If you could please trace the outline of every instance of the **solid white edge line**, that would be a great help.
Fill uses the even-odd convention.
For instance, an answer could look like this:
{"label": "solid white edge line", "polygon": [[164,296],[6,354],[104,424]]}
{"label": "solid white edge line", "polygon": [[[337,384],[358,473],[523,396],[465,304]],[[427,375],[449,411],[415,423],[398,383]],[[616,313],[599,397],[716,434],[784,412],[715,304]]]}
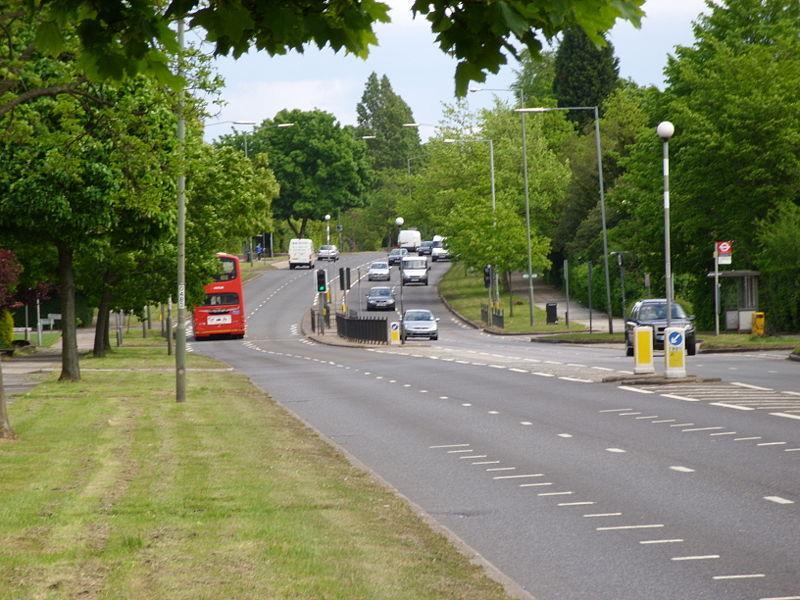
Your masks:
{"label": "solid white edge line", "polygon": [[795,415],[784,413],[768,413],[773,416],[777,416],[787,418],[800,420],[800,415]]}

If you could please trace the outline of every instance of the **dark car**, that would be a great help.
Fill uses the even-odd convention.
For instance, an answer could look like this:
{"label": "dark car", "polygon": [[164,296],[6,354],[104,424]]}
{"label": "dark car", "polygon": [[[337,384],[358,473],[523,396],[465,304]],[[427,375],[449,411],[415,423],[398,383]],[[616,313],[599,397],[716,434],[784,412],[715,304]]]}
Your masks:
{"label": "dark car", "polygon": [[392,288],[388,287],[372,287],[367,295],[367,310],[394,310],[395,306],[395,300]]}
{"label": "dark car", "polygon": [[399,265],[403,257],[408,255],[408,250],[404,248],[393,248],[389,253],[387,258],[389,265],[397,264]]}
{"label": "dark car", "polygon": [[421,256],[424,255],[431,255],[433,247],[433,241],[422,241],[417,249],[417,254]]}
{"label": "dark car", "polygon": [[[633,329],[637,326],[649,326],[653,328],[653,338],[654,348],[663,349],[664,345],[664,330],[666,326],[667,304],[665,299],[645,299],[637,302],[632,308],[629,316],[626,320],[625,329],[626,356],[633,356],[634,351],[633,344]],[[674,301],[672,303],[671,327],[684,327],[686,339],[685,347],[688,355],[692,356],[696,354],[696,334],[693,316],[687,315],[682,306]]]}

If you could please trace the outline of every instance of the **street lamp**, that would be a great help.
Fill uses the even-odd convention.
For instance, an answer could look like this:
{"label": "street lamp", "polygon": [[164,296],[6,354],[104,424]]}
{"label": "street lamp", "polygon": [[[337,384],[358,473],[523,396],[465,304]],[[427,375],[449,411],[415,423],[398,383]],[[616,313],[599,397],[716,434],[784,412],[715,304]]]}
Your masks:
{"label": "street lamp", "polygon": [[616,257],[620,275],[621,295],[623,320],[625,317],[626,297],[625,293],[624,276],[624,252],[620,251],[613,251],[609,254]]}
{"label": "street lamp", "polygon": [[663,194],[664,220],[665,275],[666,287],[666,303],[667,315],[666,326],[668,329],[671,325],[671,320],[673,292],[671,268],[670,247],[670,225],[669,210],[670,206],[669,185],[669,141],[673,135],[675,130],[674,125],[668,121],[663,121],[657,127],[657,133],[663,142],[663,170],[664,190]]}
{"label": "street lamp", "polygon": [[326,223],[326,244],[330,245],[330,223],[331,215],[329,214],[324,215],[324,219]]}
{"label": "street lamp", "polygon": [[574,107],[542,107],[522,108],[516,109],[517,112],[526,113],[526,112],[537,113],[542,113],[556,111],[586,110],[593,111],[594,115],[596,147],[598,168],[602,234],[603,242],[603,252],[606,288],[606,297],[608,309],[608,325],[609,333],[613,333],[613,320],[611,306],[610,279],[608,257],[608,248],[604,192],[604,187],[602,163],[602,156],[599,123],[599,112],[597,106],[578,106]]}
{"label": "street lamp", "polygon": [[[402,256],[399,264],[400,278],[400,331],[401,345],[405,344],[404,325],[404,315],[403,292],[403,267]],[[404,217],[396,217],[395,223],[399,229],[404,223]]]}
{"label": "street lamp", "polygon": [[[522,150],[523,169],[526,222],[527,250],[528,256],[527,266],[529,305],[529,318],[530,326],[534,327],[534,291],[532,269],[532,246],[529,193],[529,180],[527,158],[527,152],[525,112],[521,112]],[[496,91],[515,92],[516,90],[509,88],[471,88],[469,92],[492,91]],[[523,107],[525,103],[524,89],[520,86],[520,103]]]}

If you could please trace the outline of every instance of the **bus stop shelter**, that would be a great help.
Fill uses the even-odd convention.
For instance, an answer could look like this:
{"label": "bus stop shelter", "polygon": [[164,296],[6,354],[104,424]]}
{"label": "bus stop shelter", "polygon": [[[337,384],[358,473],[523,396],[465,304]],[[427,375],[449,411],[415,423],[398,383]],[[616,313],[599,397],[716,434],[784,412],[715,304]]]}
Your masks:
{"label": "bus stop shelter", "polygon": [[[726,331],[748,332],[752,331],[752,323],[753,313],[758,310],[758,279],[761,272],[752,270],[729,270],[720,271],[718,275],[721,280],[732,279],[736,283],[737,289],[735,306],[730,306],[730,301],[727,303],[721,302],[721,309],[724,315],[724,327]],[[715,272],[711,272],[707,275],[713,279]],[[721,298],[726,297],[720,291]],[[720,288],[724,283],[720,281]]]}

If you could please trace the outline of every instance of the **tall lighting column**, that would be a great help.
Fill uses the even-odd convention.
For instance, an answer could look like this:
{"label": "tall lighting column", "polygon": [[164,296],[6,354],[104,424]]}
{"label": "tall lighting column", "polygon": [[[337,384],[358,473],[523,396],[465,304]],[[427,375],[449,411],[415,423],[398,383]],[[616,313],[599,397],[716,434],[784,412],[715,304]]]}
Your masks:
{"label": "tall lighting column", "polygon": [[[185,318],[186,307],[185,298],[185,131],[184,102],[185,84],[181,84],[178,101],[177,137],[178,144],[179,168],[177,180],[177,284],[178,302],[176,336],[175,342],[176,372],[176,402],[181,403],[185,401],[186,387],[186,341]],[[179,49],[177,74],[179,78],[183,77],[184,20],[180,19],[177,26]]]}
{"label": "tall lighting column", "polygon": [[[403,288],[403,269],[402,256],[399,264],[400,280],[400,331],[401,345],[405,344],[404,319]],[[398,230],[404,223],[404,217],[397,217],[395,220]]]}
{"label": "tall lighting column", "polygon": [[599,111],[597,106],[588,106],[584,107],[536,107],[515,109],[519,112],[524,113],[528,112],[535,113],[541,113],[559,111],[586,110],[593,111],[598,170],[601,217],[602,236],[603,242],[603,252],[608,320],[608,327],[609,333],[613,333],[613,320],[611,306],[611,298],[608,253],[608,246],[604,192],[604,186],[602,160],[602,155],[599,124]]}
{"label": "tall lighting column", "polygon": [[665,277],[667,318],[666,327],[670,327],[672,310],[673,292],[671,266],[670,229],[670,201],[669,178],[669,141],[674,133],[674,125],[668,121],[663,121],[657,127],[657,133],[663,143],[663,182],[664,187],[663,196],[664,220]]}

